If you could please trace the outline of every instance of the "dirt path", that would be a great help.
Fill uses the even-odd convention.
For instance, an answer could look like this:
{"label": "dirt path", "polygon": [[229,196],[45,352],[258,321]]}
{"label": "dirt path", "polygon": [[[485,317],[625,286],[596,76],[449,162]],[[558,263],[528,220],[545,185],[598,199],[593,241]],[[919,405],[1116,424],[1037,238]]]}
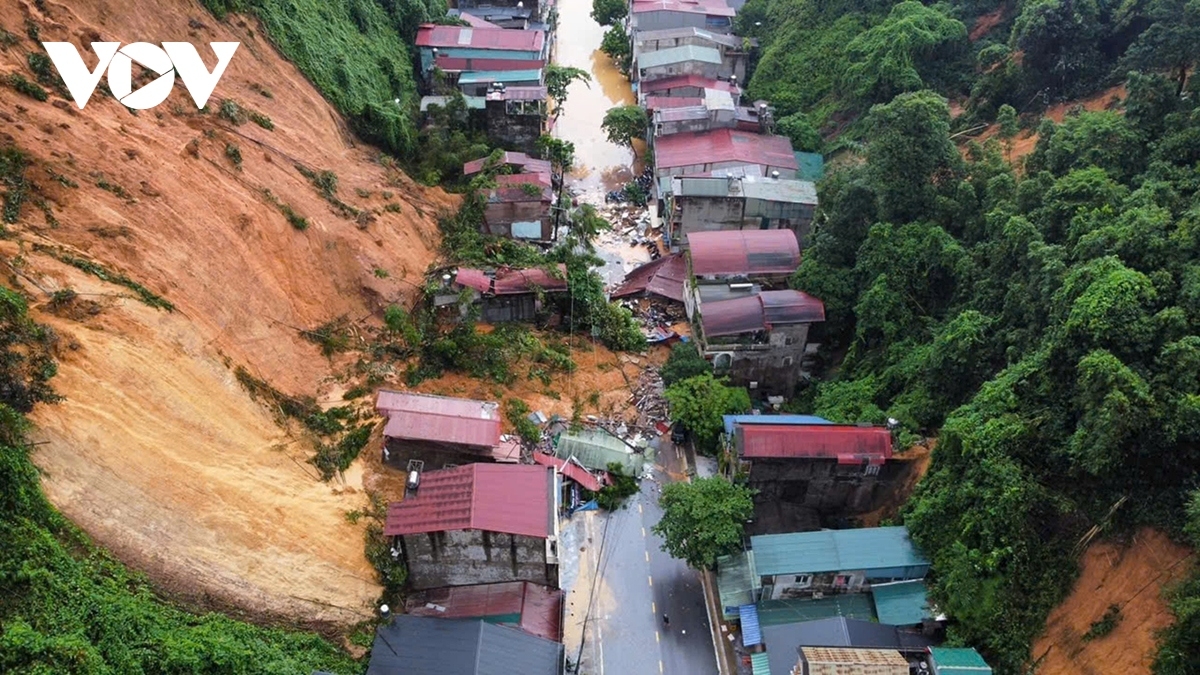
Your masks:
{"label": "dirt path", "polygon": [[[1049,615],[1044,635],[1034,644],[1032,654],[1035,659],[1041,658],[1037,675],[1144,675],[1149,673],[1156,645],[1155,633],[1169,625],[1173,619],[1160,593],[1166,585],[1185,576],[1189,569],[1189,550],[1172,542],[1162,532],[1143,528],[1126,547],[1104,541],[1090,546],[1083,556],[1081,574],[1071,595]],[[1109,635],[1088,641],[1082,638],[1092,624],[1103,616],[1110,605],[1115,603],[1121,606],[1121,619]]]}

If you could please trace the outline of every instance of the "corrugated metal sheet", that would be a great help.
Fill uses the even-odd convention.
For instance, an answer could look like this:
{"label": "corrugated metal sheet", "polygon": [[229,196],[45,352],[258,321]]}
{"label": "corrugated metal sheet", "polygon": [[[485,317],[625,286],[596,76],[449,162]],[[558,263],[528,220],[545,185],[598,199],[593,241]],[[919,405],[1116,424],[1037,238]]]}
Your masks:
{"label": "corrugated metal sheet", "polygon": [[807,425],[820,424],[827,425],[833,423],[823,418],[811,415],[797,415],[748,414],[744,415],[723,415],[724,431],[731,436],[734,432],[735,425],[759,424],[782,425]]}
{"label": "corrugated metal sheet", "polygon": [[751,675],[772,675],[768,653],[764,652],[759,652],[750,655],[751,661]]}
{"label": "corrugated metal sheet", "polygon": [[441,588],[414,592],[406,599],[406,611],[409,615],[436,617],[445,619],[466,618],[478,618],[493,623],[517,626],[529,634],[554,641],[560,641],[562,636],[560,619],[563,599],[563,591],[525,581]]}
{"label": "corrugated metal sheet", "polygon": [[455,283],[465,287],[471,288],[481,293],[485,293],[490,292],[492,280],[484,271],[470,268],[458,268],[455,273]]}
{"label": "corrugated metal sheet", "polygon": [[557,276],[552,275],[549,271],[537,268],[521,269],[501,268],[492,272],[469,268],[458,268],[455,277],[455,282],[485,294],[506,295],[529,293],[539,289],[549,292],[559,292],[567,289],[566,268],[564,264],[556,264]]}
{"label": "corrugated metal sheet", "polygon": [[750,539],[759,575],[798,574],[865,570],[870,580],[872,570],[903,568],[908,570],[909,578],[923,578],[930,562],[916,549],[903,526],[840,530],[828,530],[755,536]]}
{"label": "corrugated metal sheet", "polygon": [[389,504],[384,533],[389,536],[457,530],[472,529],[545,538],[550,531],[550,519],[557,516],[551,512],[550,492],[552,484],[552,473],[541,465],[485,464],[477,463],[451,469],[429,471],[422,474],[420,489],[403,501]]}
{"label": "corrugated metal sheet", "polygon": [[513,221],[510,226],[511,235],[515,238],[536,240],[541,238],[542,234],[542,223],[539,221]]}
{"label": "corrugated metal sheet", "polygon": [[685,27],[648,31],[640,31],[635,34],[634,39],[639,45],[644,45],[650,42],[695,37],[716,44],[720,44],[724,46],[738,48],[742,47],[742,38],[737,36],[716,34],[698,27]]}
{"label": "corrugated metal sheet", "polygon": [[638,267],[629,273],[620,287],[612,292],[611,297],[616,298],[625,297],[645,291],[678,302],[683,302],[684,285],[686,280],[686,263],[681,254],[672,254]]}
{"label": "corrugated metal sheet", "polygon": [[641,476],[644,462],[643,455],[634,453],[623,441],[602,430],[585,430],[575,434],[561,434],[557,441],[555,451],[556,456],[563,459],[574,457],[583,465],[594,470],[607,470],[609,462],[620,464],[627,475]]}
{"label": "corrugated metal sheet", "polygon": [[461,85],[493,83],[491,82],[510,83],[520,82],[525,83],[537,83],[541,81],[541,69],[514,70],[498,70],[490,71],[476,70],[463,72],[457,82]]}
{"label": "corrugated metal sheet", "polygon": [[389,419],[384,430],[384,437],[452,443],[487,448],[495,447],[499,441],[501,427],[497,403],[388,390],[379,390],[375,410]]}
{"label": "corrugated metal sheet", "polygon": [[799,167],[798,175],[801,179],[814,182],[820,181],[824,175],[824,161],[823,156],[817,153],[796,152],[796,156]]}
{"label": "corrugated metal sheet", "polygon": [[825,618],[843,616],[849,618],[871,621],[875,620],[872,603],[865,593],[850,593],[824,597],[820,599],[765,600],[759,603],[759,613],[760,625],[764,627],[784,625]]}
{"label": "corrugated metal sheet", "polygon": [[704,107],[709,110],[734,110],[736,106],[731,92],[722,89],[706,88],[704,91]]}
{"label": "corrugated metal sheet", "polygon": [[546,99],[548,92],[547,88],[543,86],[509,86],[501,93],[492,92],[488,97],[497,97],[503,100],[525,100],[525,101]]}
{"label": "corrugated metal sheet", "polygon": [[785,169],[798,169],[790,140],[785,136],[763,135],[731,129],[716,129],[705,131],[680,133],[662,137],[655,140],[655,168],[659,171],[670,168],[707,165],[725,162],[741,162]]}
{"label": "corrugated metal sheet", "polygon": [[655,80],[650,82],[643,82],[638,84],[640,92],[648,94],[654,92],[659,92],[677,88],[690,87],[700,89],[712,88],[740,94],[741,90],[738,86],[729,82],[705,77],[698,74],[688,74]]}
{"label": "corrugated metal sheet", "polygon": [[593,492],[598,492],[602,487],[600,480],[586,469],[569,460],[561,459],[539,452],[534,451],[532,455],[533,460],[538,464],[555,468],[566,477],[578,483],[584,488]]}
{"label": "corrugated metal sheet", "polygon": [[884,649],[912,652],[921,652],[934,642],[921,634],[902,631],[895,626],[867,620],[855,619],[840,616],[822,619],[764,627],[763,638],[767,645],[795,647],[838,647]]}
{"label": "corrugated metal sheet", "polygon": [[800,249],[795,233],[787,229],[771,230],[742,230],[695,232],[687,236],[693,272],[696,276],[775,274],[789,274],[795,271],[800,263]]}
{"label": "corrugated metal sheet", "polygon": [[708,16],[721,16],[732,17],[737,13],[722,0],[711,0],[707,2],[699,2],[695,0],[636,0],[632,4],[631,13],[636,14],[648,12],[662,11],[701,14]]}
{"label": "corrugated metal sheet", "polygon": [[739,607],[739,615],[742,634],[742,638],[743,646],[747,648],[757,645],[762,644],[762,636],[758,618],[756,605],[752,604],[747,604]]}
{"label": "corrugated metal sheet", "polygon": [[757,590],[761,587],[760,578],[754,570],[753,551],[745,551],[741,553],[717,557],[717,579],[718,593],[722,607],[722,614],[728,619],[737,618],[739,606],[755,602]]}
{"label": "corrugated metal sheet", "polygon": [[699,62],[720,65],[722,61],[720,53],[716,48],[694,45],[685,45],[676,47],[640,54],[637,64],[641,69],[668,66],[688,62]]}
{"label": "corrugated metal sheet", "polygon": [[882,427],[861,427],[853,425],[777,425],[751,424],[737,427],[734,434],[735,444],[742,456],[747,459],[770,458],[784,458],[837,459],[839,464],[882,464],[892,456],[892,439],[890,430]]}
{"label": "corrugated metal sheet", "polygon": [[765,322],[768,326],[774,326],[801,323],[823,322],[825,318],[825,311],[824,304],[821,300],[800,291],[790,290],[765,291],[759,294],[763,307]]}
{"label": "corrugated metal sheet", "polygon": [[563,656],[563,645],[525,633],[514,628],[495,625],[480,620],[450,619],[395,615],[390,622],[377,628],[367,675],[520,675],[560,675]]}
{"label": "corrugated metal sheet", "polygon": [[700,106],[704,105],[704,100],[698,97],[646,96],[644,107],[649,111],[664,110],[687,107]]}
{"label": "corrugated metal sheet", "polygon": [[935,675],[990,675],[993,671],[983,658],[972,648],[960,648],[932,647],[929,650]]}
{"label": "corrugated metal sheet", "polygon": [[420,47],[452,47],[467,46],[478,49],[485,49],[540,52],[544,45],[545,35],[542,31],[526,30],[512,30],[501,28],[480,28],[427,24],[423,24],[418,29],[415,44]]}
{"label": "corrugated metal sheet", "polygon": [[805,180],[779,179],[761,178],[757,179],[747,179],[742,182],[741,187],[743,193],[747,199],[758,199],[769,201],[814,205],[818,203],[817,192],[815,183]]}
{"label": "corrugated metal sheet", "polygon": [[[547,160],[533,158],[524,153],[507,151],[503,153],[496,166],[502,166],[509,165],[517,168],[524,173],[552,174],[551,163]],[[485,157],[468,162],[463,165],[463,173],[468,176],[480,172],[484,167],[489,157]]]}
{"label": "corrugated metal sheet", "polygon": [[918,624],[924,619],[932,616],[927,599],[927,590],[924,580],[909,581],[878,584],[872,584],[870,591],[880,623],[901,626]]}
{"label": "corrugated metal sheet", "polygon": [[909,671],[907,659],[897,651],[865,649],[814,647],[804,647],[800,649],[803,660],[807,663],[809,675],[908,675]]}
{"label": "corrugated metal sheet", "polygon": [[748,297],[705,303],[701,305],[701,324],[705,336],[711,338],[766,330],[761,302],[757,295]]}
{"label": "corrugated metal sheet", "polygon": [[452,57],[439,54],[435,60],[435,65],[440,69],[446,72],[483,71],[521,71],[534,69],[539,70],[544,66],[544,61],[539,59],[532,60],[526,59],[497,59]]}

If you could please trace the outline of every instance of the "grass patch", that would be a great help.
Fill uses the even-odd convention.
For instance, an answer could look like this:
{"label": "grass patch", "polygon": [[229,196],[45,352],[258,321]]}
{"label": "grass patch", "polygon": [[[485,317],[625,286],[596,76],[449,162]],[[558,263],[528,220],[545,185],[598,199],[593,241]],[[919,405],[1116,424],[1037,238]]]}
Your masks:
{"label": "grass patch", "polygon": [[400,213],[403,211],[402,207],[399,203],[391,202],[386,204],[383,208],[384,211],[394,213]]}
{"label": "grass patch", "polygon": [[0,27],[0,50],[6,51],[10,47],[16,45],[19,39],[16,35]]}
{"label": "grass patch", "polygon": [[528,418],[530,410],[527,404],[520,399],[510,398],[504,401],[504,409],[505,415],[523,441],[529,444],[535,444],[541,440],[541,431],[537,424]]}
{"label": "grass patch", "polygon": [[135,201],[133,197],[120,185],[109,181],[101,174],[96,175],[96,186],[103,190],[107,191],[129,202]]}
{"label": "grass patch", "polygon": [[225,155],[235,166],[239,170],[241,170],[243,161],[239,146],[237,144],[227,143],[225,147]]}
{"label": "grass patch", "polygon": [[172,312],[176,309],[172,303],[124,275],[110,270],[95,262],[77,257],[61,249],[34,243],[33,251],[43,253],[63,263],[67,264],[107,282],[122,286],[134,292],[140,301],[147,305],[155,308]]}
{"label": "grass patch", "polygon": [[246,121],[246,115],[237,102],[231,99],[223,99],[218,108],[218,116],[234,125],[239,125]]}
{"label": "grass patch", "polygon": [[17,92],[41,102],[48,101],[48,92],[37,84],[27,79],[22,75],[18,73],[11,73],[7,79],[7,83]]}
{"label": "grass patch", "polygon": [[300,333],[307,340],[320,346],[323,356],[330,357],[336,353],[348,350],[350,346],[350,338],[349,325],[346,317],[340,317],[311,330],[305,330]]}
{"label": "grass patch", "polygon": [[338,180],[336,174],[329,170],[315,171],[298,163],[293,166],[314,186],[322,197],[333,206],[342,215],[346,217],[357,217],[360,213],[358,209],[344,202],[337,197],[337,188]]}
{"label": "grass patch", "polygon": [[307,229],[309,225],[307,219],[295,212],[293,208],[280,200],[268,189],[263,189],[263,196],[270,202],[284,215],[287,220],[296,230],[303,231]]}
{"label": "grass patch", "polygon": [[29,186],[25,176],[25,171],[30,162],[27,156],[20,150],[14,146],[0,147],[0,187],[4,187],[2,219],[4,223],[16,223],[20,216],[22,208],[28,194]]}
{"label": "grass patch", "polygon": [[1111,604],[1101,618],[1093,622],[1082,637],[1083,641],[1089,641],[1101,638],[1109,634],[1116,628],[1122,617],[1120,605],[1115,604]]}
{"label": "grass patch", "polygon": [[250,120],[259,126],[267,130],[274,130],[275,126],[272,120],[264,114],[254,111],[250,111],[249,116]]}

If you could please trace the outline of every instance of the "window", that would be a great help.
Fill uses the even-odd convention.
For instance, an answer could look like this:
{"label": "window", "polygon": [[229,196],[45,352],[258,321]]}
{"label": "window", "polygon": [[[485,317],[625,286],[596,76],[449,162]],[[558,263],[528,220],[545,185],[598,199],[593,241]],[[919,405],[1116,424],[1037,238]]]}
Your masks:
{"label": "window", "polygon": [[802,588],[808,588],[811,584],[812,576],[808,574],[800,574],[793,577],[793,585]]}
{"label": "window", "polygon": [[844,587],[849,585],[851,576],[847,575],[837,575],[834,582],[835,587]]}

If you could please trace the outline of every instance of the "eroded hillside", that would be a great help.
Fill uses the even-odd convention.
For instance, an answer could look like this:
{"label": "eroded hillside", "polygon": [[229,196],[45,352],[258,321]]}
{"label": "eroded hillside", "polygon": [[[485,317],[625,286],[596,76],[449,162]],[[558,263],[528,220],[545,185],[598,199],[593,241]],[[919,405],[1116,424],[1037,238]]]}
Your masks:
{"label": "eroded hillside", "polygon": [[[33,297],[36,316],[59,331],[60,373],[53,384],[65,400],[35,412],[37,452],[47,494],[61,510],[103,545],[172,592],[203,603],[311,622],[345,625],[366,615],[379,590],[364,555],[361,529],[346,522],[345,512],[363,504],[359,488],[317,482],[304,441],[287,435],[233,377],[237,366],[290,395],[311,395],[325,388],[335,369],[298,331],[344,316],[358,320],[411,293],[438,246],[435,215],[454,201],[379,163],[378,151],[356,142],[331,106],[266,40],[256,23],[233,16],[219,23],[195,1],[61,2],[0,3],[0,97],[0,146],[22,154],[24,198],[0,248],[7,275]],[[82,112],[48,79],[46,102],[12,76],[38,81],[40,47],[42,41],[193,42],[211,66],[210,40],[242,43],[203,114],[179,85],[164,105],[134,114],[99,89]],[[104,282],[95,272],[112,279],[122,274],[132,285]],[[95,65],[90,50],[80,49],[89,67]],[[173,311],[152,306],[158,295]]]}

